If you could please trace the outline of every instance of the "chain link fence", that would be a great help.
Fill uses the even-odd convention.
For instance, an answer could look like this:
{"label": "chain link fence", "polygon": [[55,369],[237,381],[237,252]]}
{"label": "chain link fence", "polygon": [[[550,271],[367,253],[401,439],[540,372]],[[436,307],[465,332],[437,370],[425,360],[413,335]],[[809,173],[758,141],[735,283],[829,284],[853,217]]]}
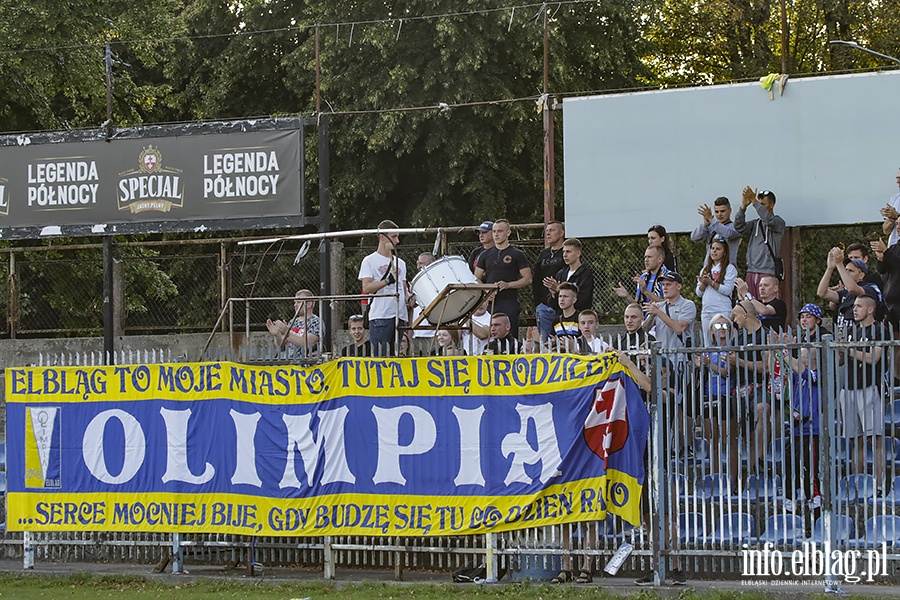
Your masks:
{"label": "chain link fence", "polygon": [[[321,276],[322,252],[331,248],[331,294],[359,294],[358,267],[363,257],[375,250],[373,235],[325,243],[313,242],[305,254],[299,241],[278,242],[267,245],[239,245],[239,238],[199,239],[184,238],[164,241],[116,240],[113,297],[117,333],[123,335],[212,331],[228,298],[267,298],[292,297],[298,289],[308,289],[315,295],[324,295]],[[0,308],[6,316],[5,338],[100,336],[103,330],[103,253],[101,244],[62,244],[56,241],[51,245],[1,248],[0,266]],[[782,288],[782,295],[795,303],[817,302],[815,291],[824,269],[828,248],[875,240],[882,234],[878,222],[837,227],[791,228],[783,254],[791,267],[791,288]],[[594,305],[602,324],[618,324],[625,304],[611,291],[620,281],[630,290],[632,277],[643,269],[644,236],[583,239],[583,261],[593,267],[595,275]],[[402,236],[399,252],[407,264],[409,280],[414,277],[417,255],[438,248],[438,254],[467,256],[478,245],[477,234],[471,229]],[[686,285],[682,294],[696,302],[694,286],[689,284],[701,269],[706,247],[692,242],[686,232],[669,235]],[[252,302],[248,313],[229,315],[221,327],[234,322],[261,331],[267,318],[288,318],[289,303]],[[522,249],[533,265],[544,244],[541,225],[514,226],[511,242]],[[333,331],[345,328],[347,317],[358,312],[358,304],[347,302],[334,312]],[[534,323],[534,305],[530,289],[520,292],[523,326]],[[738,264],[742,265],[747,244],[742,244]]]}

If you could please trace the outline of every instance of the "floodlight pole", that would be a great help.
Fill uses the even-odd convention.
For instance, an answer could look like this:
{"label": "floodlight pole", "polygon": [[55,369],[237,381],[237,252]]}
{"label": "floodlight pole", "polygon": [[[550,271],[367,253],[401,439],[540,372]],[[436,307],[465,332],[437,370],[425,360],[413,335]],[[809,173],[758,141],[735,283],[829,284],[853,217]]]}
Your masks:
{"label": "floodlight pole", "polygon": [[549,62],[548,17],[549,6],[545,3],[543,7],[543,106],[542,110],[544,143],[543,142],[544,183],[543,196],[544,220],[545,224],[555,219],[555,185],[554,126],[548,80]]}
{"label": "floodlight pole", "polygon": [[900,59],[892,56],[881,53],[860,45],[854,41],[836,40],[831,40],[828,44],[843,45],[848,46],[859,50],[882,58],[900,64]]}

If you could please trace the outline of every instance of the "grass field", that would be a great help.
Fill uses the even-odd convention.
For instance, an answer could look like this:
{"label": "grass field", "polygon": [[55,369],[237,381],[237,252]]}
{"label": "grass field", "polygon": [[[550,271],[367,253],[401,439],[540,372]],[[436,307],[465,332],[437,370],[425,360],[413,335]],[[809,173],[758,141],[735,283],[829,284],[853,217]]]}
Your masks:
{"label": "grass field", "polygon": [[[263,581],[222,581],[204,580],[180,584],[171,584],[130,576],[92,576],[87,574],[58,577],[0,574],[0,598],[29,599],[82,599],[115,598],[119,600],[144,599],[203,600],[229,598],[279,600],[305,599],[320,600],[456,600],[480,599],[565,600],[587,599],[608,600],[625,597],[640,600],[654,600],[659,597],[651,591],[639,590],[627,596],[618,596],[604,592],[596,586],[584,587],[517,584],[492,586],[460,585],[400,585],[388,583],[340,584],[315,583],[293,584],[281,584]],[[696,593],[685,587],[678,596],[679,600],[768,600],[770,596],[760,593],[710,592]]]}

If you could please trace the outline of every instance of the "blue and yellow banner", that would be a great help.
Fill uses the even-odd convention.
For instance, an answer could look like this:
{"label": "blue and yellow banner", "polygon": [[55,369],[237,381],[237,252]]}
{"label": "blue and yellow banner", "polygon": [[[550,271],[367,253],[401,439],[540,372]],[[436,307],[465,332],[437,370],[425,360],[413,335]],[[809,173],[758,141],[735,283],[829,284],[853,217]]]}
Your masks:
{"label": "blue and yellow banner", "polygon": [[8,466],[7,528],[22,531],[128,531],[278,535],[438,535],[482,533],[561,523],[604,519],[608,512],[638,524],[649,416],[636,384],[612,354],[588,357],[557,355],[338,360],[315,367],[246,365],[226,362],[85,367],[10,368],[6,370]]}

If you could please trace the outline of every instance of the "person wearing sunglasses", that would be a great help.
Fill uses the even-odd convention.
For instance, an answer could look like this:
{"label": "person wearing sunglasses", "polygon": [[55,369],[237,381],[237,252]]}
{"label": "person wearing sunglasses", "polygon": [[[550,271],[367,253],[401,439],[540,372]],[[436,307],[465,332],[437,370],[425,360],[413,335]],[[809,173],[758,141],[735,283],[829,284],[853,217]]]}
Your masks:
{"label": "person wearing sunglasses", "polygon": [[[759,297],[759,282],[766,275],[777,275],[776,263],[780,260],[781,244],[786,225],[782,218],[773,214],[776,201],[775,194],[769,190],[758,191],[746,185],[742,193],[742,204],[735,216],[734,224],[735,230],[748,240],[746,259],[746,280],[749,287],[749,293],[754,297]],[[746,211],[752,204],[759,218],[747,220]]]}
{"label": "person wearing sunglasses", "polygon": [[[737,398],[734,392],[731,367],[728,352],[712,351],[694,355],[695,368],[699,369],[699,383],[702,393],[701,411],[704,421],[704,435],[709,439],[712,453],[711,468],[713,472],[719,472],[723,463],[722,458],[726,453],[725,439],[729,440],[729,472],[733,481],[737,481],[739,458],[737,439],[739,427]],[[717,313],[710,319],[706,336],[710,341],[707,345],[711,347],[728,346],[731,342],[732,324],[728,314]]]}
{"label": "person wearing sunglasses", "polygon": [[[690,237],[693,242],[709,244],[712,239],[719,236],[725,239],[729,246],[730,264],[737,266],[737,256],[742,237],[736,230],[731,218],[732,210],[729,198],[722,196],[715,199],[712,209],[707,204],[699,205],[697,211],[703,221],[691,233]],[[707,258],[710,250],[707,246]]]}

